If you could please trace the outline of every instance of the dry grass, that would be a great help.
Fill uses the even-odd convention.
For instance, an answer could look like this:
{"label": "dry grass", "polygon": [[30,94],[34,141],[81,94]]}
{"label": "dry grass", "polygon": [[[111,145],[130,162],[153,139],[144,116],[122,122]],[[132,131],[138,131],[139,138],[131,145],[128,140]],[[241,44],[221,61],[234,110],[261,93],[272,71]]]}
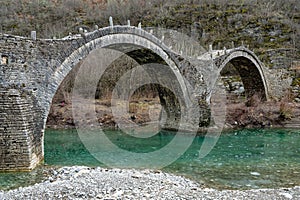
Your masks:
{"label": "dry grass", "polygon": [[286,92],[286,93],[279,103],[279,118],[283,119],[284,120],[291,120],[294,115],[294,108],[295,106],[293,102],[294,97],[290,90]]}
{"label": "dry grass", "polygon": [[256,95],[254,95],[244,103],[242,102],[234,104],[227,104],[227,115],[226,122],[231,125],[235,127],[261,127],[282,126],[286,120],[291,120],[294,116],[296,106],[293,102],[293,96],[289,90],[286,94],[279,102],[273,101],[266,102],[262,101],[260,97]]}

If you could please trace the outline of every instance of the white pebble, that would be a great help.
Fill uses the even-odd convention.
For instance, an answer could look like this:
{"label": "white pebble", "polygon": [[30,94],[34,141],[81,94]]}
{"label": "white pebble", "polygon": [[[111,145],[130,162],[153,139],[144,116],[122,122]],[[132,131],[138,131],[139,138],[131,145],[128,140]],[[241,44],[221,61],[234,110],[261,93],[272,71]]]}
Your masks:
{"label": "white pebble", "polygon": [[288,199],[293,199],[293,196],[291,194],[287,193],[280,193],[280,195],[281,195]]}
{"label": "white pebble", "polygon": [[256,176],[260,176],[261,174],[257,172],[250,172],[251,175]]}

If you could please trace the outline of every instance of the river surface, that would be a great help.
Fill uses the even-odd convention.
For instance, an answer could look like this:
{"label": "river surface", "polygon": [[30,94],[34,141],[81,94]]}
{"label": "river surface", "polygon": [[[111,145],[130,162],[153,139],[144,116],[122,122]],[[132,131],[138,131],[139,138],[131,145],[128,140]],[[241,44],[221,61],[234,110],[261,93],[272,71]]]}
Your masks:
{"label": "river surface", "polygon": [[[198,153],[205,137],[197,136],[188,150],[176,161],[172,164],[162,169],[164,171],[187,177],[204,184],[209,187],[221,189],[243,189],[268,188],[291,187],[296,185],[300,185],[300,130],[268,129],[262,129],[258,130],[251,129],[249,130],[241,130],[229,131],[222,134],[213,150],[205,157],[200,159]],[[46,179],[49,168],[64,166],[82,165],[87,166],[98,166],[107,167],[92,156],[86,149],[80,139],[76,130],[51,130],[47,129],[45,133],[45,160],[43,165],[30,172],[0,173],[0,189],[6,190],[22,186],[28,186]],[[119,131],[106,131],[106,135],[113,143],[126,150],[141,153],[149,152],[157,150],[170,142],[174,138],[174,134],[166,132],[147,139],[138,139],[131,137],[127,137]],[[161,159],[168,155],[161,154]]]}

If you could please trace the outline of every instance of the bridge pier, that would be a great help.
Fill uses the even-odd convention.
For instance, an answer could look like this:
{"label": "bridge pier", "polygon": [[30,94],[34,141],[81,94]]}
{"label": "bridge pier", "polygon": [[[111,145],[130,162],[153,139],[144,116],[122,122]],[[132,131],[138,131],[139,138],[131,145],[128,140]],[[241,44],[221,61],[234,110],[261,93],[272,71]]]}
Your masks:
{"label": "bridge pier", "polygon": [[32,99],[29,94],[18,89],[11,88],[13,89],[0,88],[0,155],[0,171],[19,171],[30,170],[34,168],[43,158],[43,144],[42,137],[38,138],[34,130],[36,126],[35,123],[35,116],[33,103]]}

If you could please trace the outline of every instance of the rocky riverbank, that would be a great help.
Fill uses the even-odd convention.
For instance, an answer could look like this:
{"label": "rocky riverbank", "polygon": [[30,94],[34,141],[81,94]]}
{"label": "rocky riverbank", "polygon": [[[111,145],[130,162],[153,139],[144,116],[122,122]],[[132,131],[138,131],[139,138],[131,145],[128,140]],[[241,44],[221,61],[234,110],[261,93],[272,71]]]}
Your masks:
{"label": "rocky riverbank", "polygon": [[300,199],[300,187],[276,189],[234,190],[218,190],[206,188],[202,185],[182,177],[155,170],[112,169],[92,168],[75,166],[73,167],[64,167],[57,170],[51,170],[49,178],[45,182],[39,183],[29,187],[21,188],[5,192],[0,192],[0,199],[90,199],[176,199],[274,199]]}
{"label": "rocky riverbank", "polygon": [[[226,122],[224,127],[225,129],[256,128],[300,128],[300,103],[290,102],[260,102],[257,100],[253,100],[245,103],[240,101],[234,102],[232,101],[226,105]],[[129,104],[129,115],[120,117],[125,121],[122,123],[131,124],[135,124],[142,125],[151,122],[158,121],[161,109],[160,103],[158,98],[151,99],[147,98],[140,101],[134,101]],[[52,105],[47,122],[47,128],[60,129],[71,128],[75,128],[72,113],[72,105],[65,103],[56,103]],[[111,105],[109,100],[96,100],[95,104],[93,104],[99,124],[104,128],[118,128],[111,110]],[[85,101],[85,106],[89,106]]]}

